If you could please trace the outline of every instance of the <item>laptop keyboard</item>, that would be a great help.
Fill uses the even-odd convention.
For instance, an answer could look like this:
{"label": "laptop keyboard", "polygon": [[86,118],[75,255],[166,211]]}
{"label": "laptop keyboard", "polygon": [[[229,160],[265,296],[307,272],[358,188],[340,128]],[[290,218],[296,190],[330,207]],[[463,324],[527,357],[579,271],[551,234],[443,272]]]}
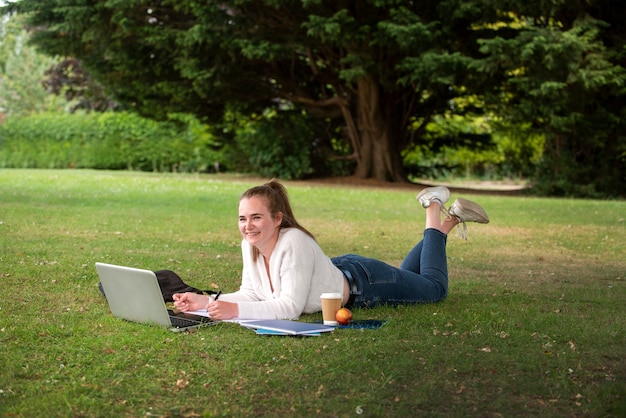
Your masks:
{"label": "laptop keyboard", "polygon": [[188,315],[194,318],[187,317],[180,313],[175,313],[171,310],[168,311],[170,318],[171,324],[175,327],[180,328],[184,328],[192,326],[203,325],[211,325],[217,323],[217,322],[207,317],[192,315]]}
{"label": "laptop keyboard", "polygon": [[173,326],[178,327],[185,327],[197,325],[201,323],[201,322],[193,320],[178,317],[170,316],[170,319]]}

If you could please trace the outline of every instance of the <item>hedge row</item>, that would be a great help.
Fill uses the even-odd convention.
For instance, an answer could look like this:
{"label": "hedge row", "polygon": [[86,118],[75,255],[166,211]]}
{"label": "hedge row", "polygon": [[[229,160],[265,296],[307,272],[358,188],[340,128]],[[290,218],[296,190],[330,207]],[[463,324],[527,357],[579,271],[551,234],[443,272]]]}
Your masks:
{"label": "hedge row", "polygon": [[124,169],[151,171],[210,171],[221,158],[215,140],[204,125],[188,115],[179,115],[166,122],[159,122],[143,118],[133,113],[97,113],[78,115],[45,113],[23,118],[8,118],[0,127],[0,168],[69,168]]}

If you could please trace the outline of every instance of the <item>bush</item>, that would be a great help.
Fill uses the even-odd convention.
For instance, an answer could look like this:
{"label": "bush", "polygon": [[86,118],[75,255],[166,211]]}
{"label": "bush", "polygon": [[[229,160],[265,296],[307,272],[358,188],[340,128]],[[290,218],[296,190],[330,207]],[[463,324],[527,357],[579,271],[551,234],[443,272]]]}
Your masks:
{"label": "bush", "polygon": [[208,171],[221,161],[218,145],[206,127],[190,115],[172,115],[169,121],[159,122],[143,118],[133,113],[107,113],[76,114],[46,113],[23,118],[10,119],[0,126],[0,168],[68,168],[125,169],[149,171]]}
{"label": "bush", "polygon": [[232,169],[242,172],[252,172],[265,177],[277,177],[285,180],[344,174],[349,173],[348,162],[329,158],[330,154],[341,153],[332,141],[326,144],[327,134],[319,131],[321,127],[319,120],[312,121],[306,114],[296,110],[267,110],[263,113],[244,116],[236,112],[227,113],[225,132],[231,135],[232,140],[225,150],[225,161]]}
{"label": "bush", "polygon": [[544,138],[540,135],[534,134],[526,127],[505,125],[491,117],[465,117],[457,115],[450,115],[446,117],[437,116],[427,125],[423,139],[423,143],[404,152],[404,163],[406,171],[416,177],[439,179],[450,178],[480,178],[488,180],[495,180],[513,178],[529,178],[534,175],[543,153]]}

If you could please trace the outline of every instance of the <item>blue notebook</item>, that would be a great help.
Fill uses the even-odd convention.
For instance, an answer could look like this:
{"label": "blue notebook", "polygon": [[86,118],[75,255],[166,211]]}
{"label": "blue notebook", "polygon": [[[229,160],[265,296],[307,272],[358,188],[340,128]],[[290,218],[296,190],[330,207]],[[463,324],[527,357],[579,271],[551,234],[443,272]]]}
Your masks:
{"label": "blue notebook", "polygon": [[271,332],[288,335],[306,335],[334,331],[335,327],[321,324],[300,322],[288,320],[257,320],[253,321],[249,321],[241,322],[240,325],[257,330],[271,331]]}

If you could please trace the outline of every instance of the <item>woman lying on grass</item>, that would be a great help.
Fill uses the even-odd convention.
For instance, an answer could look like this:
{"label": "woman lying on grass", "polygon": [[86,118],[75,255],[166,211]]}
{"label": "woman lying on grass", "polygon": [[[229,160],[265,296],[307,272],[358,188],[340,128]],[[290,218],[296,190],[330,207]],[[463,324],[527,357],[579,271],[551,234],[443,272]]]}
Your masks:
{"label": "woman lying on grass", "polygon": [[[239,203],[239,229],[243,239],[241,246],[243,261],[242,283],[240,289],[233,293],[221,295],[217,301],[214,297],[192,293],[174,294],[174,307],[182,312],[206,309],[210,317],[216,319],[295,319],[302,314],[321,311],[320,294],[328,292],[343,293],[343,305],[349,307],[372,307],[379,304],[404,304],[436,302],[446,298],[448,287],[446,248],[447,235],[458,224],[468,222],[488,223],[489,219],[483,209],[476,203],[459,198],[446,210],[443,205],[449,200],[450,192],[446,187],[428,187],[418,194],[417,199],[426,210],[426,222],[423,239],[409,252],[398,269],[381,261],[352,254],[331,258],[325,255],[311,233],[298,223],[293,213],[286,190],[282,184],[275,180],[266,184],[249,189],[242,196]],[[466,229],[461,236],[466,237]],[[445,215],[442,221],[440,212]]]}

